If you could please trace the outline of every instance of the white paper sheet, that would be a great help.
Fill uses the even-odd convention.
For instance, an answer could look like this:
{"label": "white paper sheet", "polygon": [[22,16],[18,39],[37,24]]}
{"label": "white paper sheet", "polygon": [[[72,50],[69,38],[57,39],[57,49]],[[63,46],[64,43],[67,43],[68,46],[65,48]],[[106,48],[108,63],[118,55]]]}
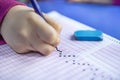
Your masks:
{"label": "white paper sheet", "polygon": [[105,34],[104,35],[104,40],[99,42],[78,41],[74,40],[73,35],[74,31],[78,30],[79,29],[92,29],[92,28],[85,25],[76,21],[66,17],[56,12],[52,12],[48,14],[59,23],[60,23],[63,29],[62,28],[61,37],[61,42],[58,48],[63,51],[61,53],[56,51],[54,51],[51,55],[44,57],[45,56],[41,56],[37,53],[23,54],[23,55],[15,53],[8,45],[1,45],[0,48],[0,80],[120,80],[120,41]]}

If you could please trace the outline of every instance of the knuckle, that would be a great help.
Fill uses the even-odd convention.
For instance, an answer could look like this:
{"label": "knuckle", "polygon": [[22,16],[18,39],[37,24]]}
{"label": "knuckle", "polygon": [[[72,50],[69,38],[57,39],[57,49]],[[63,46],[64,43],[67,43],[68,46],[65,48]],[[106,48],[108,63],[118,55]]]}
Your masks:
{"label": "knuckle", "polygon": [[33,20],[35,15],[35,13],[34,12],[30,12],[26,15],[28,20]]}

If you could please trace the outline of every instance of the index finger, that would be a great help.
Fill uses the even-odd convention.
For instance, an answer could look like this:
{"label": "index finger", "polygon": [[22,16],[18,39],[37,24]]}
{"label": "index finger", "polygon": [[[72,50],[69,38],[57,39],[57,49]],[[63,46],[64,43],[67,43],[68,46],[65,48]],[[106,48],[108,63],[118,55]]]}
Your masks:
{"label": "index finger", "polygon": [[48,15],[44,13],[45,14],[43,14],[45,18],[47,21],[47,23],[51,25],[57,32],[58,33],[60,34],[62,28],[61,28],[60,24],[59,24],[49,16]]}

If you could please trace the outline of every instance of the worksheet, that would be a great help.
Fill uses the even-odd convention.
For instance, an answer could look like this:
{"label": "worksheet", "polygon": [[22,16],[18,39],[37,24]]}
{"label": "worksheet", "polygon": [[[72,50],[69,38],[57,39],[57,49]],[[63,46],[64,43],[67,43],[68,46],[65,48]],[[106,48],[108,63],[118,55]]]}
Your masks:
{"label": "worksheet", "polygon": [[11,49],[7,44],[3,45],[0,45],[0,80],[120,80],[120,41],[106,34],[103,34],[103,41],[79,41],[75,40],[74,36],[74,32],[77,30],[94,30],[93,28],[74,20],[67,17],[57,12],[54,11],[49,13],[50,17],[57,21],[62,27],[62,31],[60,35],[61,39],[61,43],[57,46],[60,51],[55,50],[50,55],[46,56],[42,56],[38,53],[32,52],[28,54],[18,54]]}

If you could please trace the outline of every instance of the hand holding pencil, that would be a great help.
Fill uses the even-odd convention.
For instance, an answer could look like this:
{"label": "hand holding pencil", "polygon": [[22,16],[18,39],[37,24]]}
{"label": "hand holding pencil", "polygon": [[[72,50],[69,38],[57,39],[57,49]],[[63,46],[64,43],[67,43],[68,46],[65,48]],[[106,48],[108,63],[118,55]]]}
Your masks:
{"label": "hand holding pencil", "polygon": [[58,23],[57,23],[48,16],[49,15],[44,14],[45,20],[39,15],[34,11],[35,10],[26,6],[18,5],[10,9],[6,16],[5,17],[2,24],[1,30],[1,34],[5,40],[8,45],[15,51],[19,53],[24,53],[32,51],[36,51],[39,52],[44,55],[47,55],[51,53],[59,43],[60,41],[59,35],[61,30],[61,28]]}

